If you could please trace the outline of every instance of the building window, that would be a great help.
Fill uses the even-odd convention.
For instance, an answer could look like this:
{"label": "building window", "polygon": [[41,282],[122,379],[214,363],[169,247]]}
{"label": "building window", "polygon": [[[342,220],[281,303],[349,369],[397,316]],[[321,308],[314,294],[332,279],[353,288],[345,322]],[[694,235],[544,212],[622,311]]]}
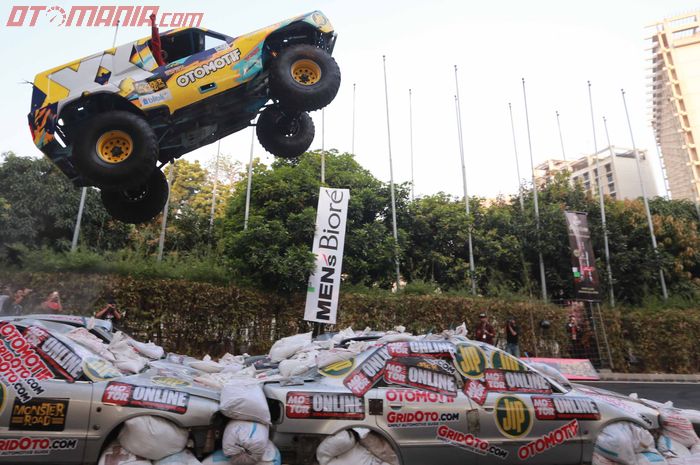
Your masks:
{"label": "building window", "polygon": [[590,173],[587,172],[583,173],[583,178],[587,183],[589,179],[589,174]]}
{"label": "building window", "polygon": [[612,183],[613,181],[613,177],[612,173],[608,173],[610,174],[607,174],[607,179],[609,183]]}
{"label": "building window", "polygon": [[605,168],[606,173],[612,173],[610,172],[612,171],[611,164],[607,164],[606,163]]}

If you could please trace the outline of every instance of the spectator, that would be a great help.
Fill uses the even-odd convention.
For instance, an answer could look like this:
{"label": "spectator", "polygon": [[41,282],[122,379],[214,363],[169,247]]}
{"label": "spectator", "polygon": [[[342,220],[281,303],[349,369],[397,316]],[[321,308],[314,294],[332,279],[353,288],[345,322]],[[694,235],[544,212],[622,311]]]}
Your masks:
{"label": "spectator", "polygon": [[484,313],[479,314],[480,321],[475,332],[476,336],[476,340],[492,345],[494,344],[495,331],[490,323],[489,323],[487,315]]}
{"label": "spectator", "polygon": [[11,300],[11,298],[13,294],[11,287],[7,285],[3,287],[2,295],[1,293],[0,296],[0,310],[2,310],[6,301]]}
{"label": "spectator", "polygon": [[569,321],[566,325],[566,329],[570,345],[570,358],[581,358],[581,347],[582,331],[580,326],[577,322],[575,315],[571,314],[569,317]]}
{"label": "spectator", "polygon": [[507,353],[519,358],[519,345],[518,341],[519,333],[519,328],[514,317],[510,317],[507,322],[505,327],[506,339],[506,345],[505,349]]}
{"label": "spectator", "polygon": [[23,314],[23,302],[25,298],[32,290],[27,288],[23,288],[15,291],[11,299],[5,299],[0,314],[3,316],[17,316]]}
{"label": "spectator", "polygon": [[112,298],[108,298],[107,305],[97,312],[96,311],[95,317],[107,320],[114,322],[111,320],[121,320],[122,314],[118,310],[116,306],[115,300]]}
{"label": "spectator", "polygon": [[40,306],[43,311],[47,311],[51,313],[62,313],[63,309],[60,298],[59,291],[54,291],[48,295],[45,301]]}

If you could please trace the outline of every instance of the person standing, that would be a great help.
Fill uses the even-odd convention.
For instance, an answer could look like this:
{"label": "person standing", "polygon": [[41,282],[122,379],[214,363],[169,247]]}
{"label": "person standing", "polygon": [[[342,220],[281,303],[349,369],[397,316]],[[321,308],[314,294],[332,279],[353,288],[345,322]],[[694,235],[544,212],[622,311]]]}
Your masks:
{"label": "person standing", "polygon": [[6,299],[3,304],[0,314],[3,316],[17,316],[23,314],[23,302],[25,298],[32,290],[27,288],[23,288],[15,291],[11,299]]}
{"label": "person standing", "polygon": [[117,308],[115,300],[112,298],[108,298],[107,305],[97,312],[96,311],[95,317],[107,320],[113,323],[113,320],[121,320],[122,315]]}
{"label": "person standing", "polygon": [[582,331],[580,326],[577,322],[575,315],[569,315],[569,320],[566,325],[566,329],[570,345],[570,358],[581,358],[581,345]]}
{"label": "person standing", "polygon": [[505,329],[506,337],[506,346],[505,348],[506,352],[514,356],[515,357],[519,358],[519,344],[518,340],[519,334],[519,328],[514,317],[510,317],[506,323]]}
{"label": "person standing", "polygon": [[48,312],[56,314],[61,313],[63,309],[60,298],[59,291],[54,291],[48,295],[46,299],[41,305],[41,309]]}
{"label": "person standing", "polygon": [[489,323],[487,315],[484,312],[479,315],[480,320],[475,332],[476,336],[476,340],[492,345],[494,344],[495,331],[491,324]]}

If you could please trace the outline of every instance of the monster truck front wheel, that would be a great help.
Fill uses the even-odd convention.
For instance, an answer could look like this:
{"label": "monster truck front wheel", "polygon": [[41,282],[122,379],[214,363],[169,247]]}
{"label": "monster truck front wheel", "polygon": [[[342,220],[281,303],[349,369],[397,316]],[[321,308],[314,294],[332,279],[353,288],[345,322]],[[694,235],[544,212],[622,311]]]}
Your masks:
{"label": "monster truck front wheel", "polygon": [[73,163],[80,175],[91,184],[101,188],[126,190],[136,188],[146,183],[155,167],[158,151],[158,143],[155,133],[145,119],[137,115],[124,111],[111,111],[96,115],[81,127],[74,139],[72,158]]}
{"label": "monster truck front wheel", "polygon": [[300,111],[312,111],[320,109],[330,104],[335,97],[339,89],[341,78],[339,67],[331,55],[324,50],[312,45],[303,44],[291,46],[282,50],[270,65],[270,86],[273,97],[278,99],[283,108]]}
{"label": "monster truck front wheel", "polygon": [[101,195],[103,204],[108,213],[116,219],[126,223],[139,224],[147,221],[160,214],[168,199],[169,189],[167,181],[162,171],[155,169],[151,173],[145,184],[137,188],[125,190],[102,190]]}
{"label": "monster truck front wheel", "polygon": [[314,139],[315,129],[312,118],[306,113],[288,114],[274,106],[265,108],[258,119],[256,129],[259,142],[267,151],[280,158],[295,158],[304,153],[310,146]]}

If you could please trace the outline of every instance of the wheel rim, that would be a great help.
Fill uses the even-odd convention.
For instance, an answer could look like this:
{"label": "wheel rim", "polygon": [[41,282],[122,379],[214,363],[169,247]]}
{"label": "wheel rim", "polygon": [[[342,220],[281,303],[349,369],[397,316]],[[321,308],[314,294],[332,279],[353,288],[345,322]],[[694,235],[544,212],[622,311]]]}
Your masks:
{"label": "wheel rim", "polygon": [[114,164],[124,162],[133,152],[133,141],[130,135],[123,131],[119,130],[111,130],[102,134],[97,141],[96,146],[96,153],[100,159],[107,163]]}
{"label": "wheel rim", "polygon": [[286,138],[293,137],[297,134],[300,128],[300,121],[296,118],[283,115],[279,117],[276,121],[276,125],[281,134]]}
{"label": "wheel rim", "polygon": [[306,86],[310,86],[316,84],[320,81],[322,72],[320,66],[314,61],[307,59],[301,59],[303,60],[298,60],[291,65],[291,73],[294,80],[298,83]]}
{"label": "wheel rim", "polygon": [[127,202],[131,203],[135,203],[143,201],[147,197],[149,193],[149,189],[147,185],[142,186],[142,187],[130,190],[122,191],[121,194],[122,198]]}

